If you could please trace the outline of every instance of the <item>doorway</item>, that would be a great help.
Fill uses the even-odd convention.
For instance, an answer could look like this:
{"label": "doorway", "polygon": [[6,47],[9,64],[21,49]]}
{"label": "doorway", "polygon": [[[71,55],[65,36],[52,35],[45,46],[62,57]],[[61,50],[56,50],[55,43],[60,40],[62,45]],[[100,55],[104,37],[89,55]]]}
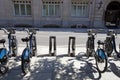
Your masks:
{"label": "doorway", "polygon": [[120,26],[120,3],[116,1],[113,1],[109,3],[106,9],[105,14],[105,25],[108,27],[112,26],[117,27],[118,27],[119,24]]}

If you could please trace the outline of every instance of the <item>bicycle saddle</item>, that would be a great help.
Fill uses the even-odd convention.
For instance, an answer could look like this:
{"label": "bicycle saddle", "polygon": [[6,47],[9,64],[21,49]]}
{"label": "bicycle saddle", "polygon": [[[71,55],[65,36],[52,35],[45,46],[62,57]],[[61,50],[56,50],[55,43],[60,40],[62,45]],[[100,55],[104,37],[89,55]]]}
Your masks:
{"label": "bicycle saddle", "polygon": [[108,36],[110,36],[114,34],[116,34],[114,30],[109,30],[107,33]]}
{"label": "bicycle saddle", "polygon": [[34,34],[36,34],[36,30],[34,29],[30,29],[28,30]]}
{"label": "bicycle saddle", "polygon": [[28,42],[29,40],[29,38],[27,37],[20,39],[24,42]]}
{"label": "bicycle saddle", "polygon": [[5,39],[1,39],[0,42],[1,43],[5,43],[7,41]]}
{"label": "bicycle saddle", "polygon": [[100,40],[99,39],[97,43],[98,43],[99,46],[100,44],[104,45],[104,42]]}

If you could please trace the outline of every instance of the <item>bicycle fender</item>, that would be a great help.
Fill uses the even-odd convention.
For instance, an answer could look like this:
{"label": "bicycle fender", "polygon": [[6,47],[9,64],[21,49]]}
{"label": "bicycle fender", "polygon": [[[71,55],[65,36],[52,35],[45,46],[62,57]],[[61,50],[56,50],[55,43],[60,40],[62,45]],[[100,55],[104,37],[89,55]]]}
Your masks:
{"label": "bicycle fender", "polygon": [[0,59],[3,59],[5,55],[6,56],[8,53],[8,52],[6,48],[1,48],[0,51]]}
{"label": "bicycle fender", "polygon": [[28,59],[29,59],[30,55],[30,52],[28,48],[25,48],[22,54],[22,57],[21,58],[25,60]]}
{"label": "bicycle fender", "polygon": [[105,51],[101,49],[98,49],[97,52],[97,54],[100,58],[105,59],[106,57]]}

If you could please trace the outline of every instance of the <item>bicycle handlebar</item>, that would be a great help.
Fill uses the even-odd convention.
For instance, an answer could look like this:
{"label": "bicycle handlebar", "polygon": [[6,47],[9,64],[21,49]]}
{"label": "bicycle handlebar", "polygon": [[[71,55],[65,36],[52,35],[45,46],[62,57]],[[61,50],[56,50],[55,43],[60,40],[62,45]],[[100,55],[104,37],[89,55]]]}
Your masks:
{"label": "bicycle handlebar", "polygon": [[113,30],[109,30],[107,33],[108,36],[114,36],[112,35],[117,36],[117,33]]}
{"label": "bicycle handlebar", "polygon": [[9,34],[9,33],[5,28],[1,28],[1,30],[3,30],[5,34]]}
{"label": "bicycle handlebar", "polygon": [[96,35],[97,33],[97,31],[91,29],[89,30],[88,31],[88,35]]}
{"label": "bicycle handlebar", "polygon": [[15,29],[8,29],[2,28],[0,29],[4,31],[4,33],[9,34],[15,34]]}
{"label": "bicycle handlebar", "polygon": [[27,31],[28,35],[35,34],[36,34],[36,33],[35,29],[30,29],[26,28],[25,31]]}

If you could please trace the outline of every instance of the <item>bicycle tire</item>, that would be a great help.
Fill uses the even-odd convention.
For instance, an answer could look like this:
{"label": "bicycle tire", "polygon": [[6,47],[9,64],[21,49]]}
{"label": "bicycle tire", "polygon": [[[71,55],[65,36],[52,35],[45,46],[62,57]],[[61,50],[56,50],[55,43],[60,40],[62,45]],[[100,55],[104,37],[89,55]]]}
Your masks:
{"label": "bicycle tire", "polygon": [[[8,57],[6,55],[0,65],[0,73],[3,75],[4,74],[7,72],[9,68],[8,67]],[[4,68],[4,70],[1,70],[2,69]]]}
{"label": "bicycle tire", "polygon": [[22,60],[21,63],[22,72],[25,74],[27,74],[30,70],[30,61]]}
{"label": "bicycle tire", "polygon": [[[103,58],[99,58],[101,57],[97,55],[95,55],[96,66],[98,71],[101,73],[104,73],[107,69],[107,65],[108,65],[107,61],[107,57]],[[103,69],[102,70],[99,68],[102,68],[101,66],[99,67],[98,63],[101,63],[100,66],[103,62],[104,64]]]}
{"label": "bicycle tire", "polygon": [[[0,65],[0,73],[3,75],[8,71],[8,67],[4,65]],[[3,68],[4,68],[4,69]],[[3,69],[3,70],[2,70]]]}

